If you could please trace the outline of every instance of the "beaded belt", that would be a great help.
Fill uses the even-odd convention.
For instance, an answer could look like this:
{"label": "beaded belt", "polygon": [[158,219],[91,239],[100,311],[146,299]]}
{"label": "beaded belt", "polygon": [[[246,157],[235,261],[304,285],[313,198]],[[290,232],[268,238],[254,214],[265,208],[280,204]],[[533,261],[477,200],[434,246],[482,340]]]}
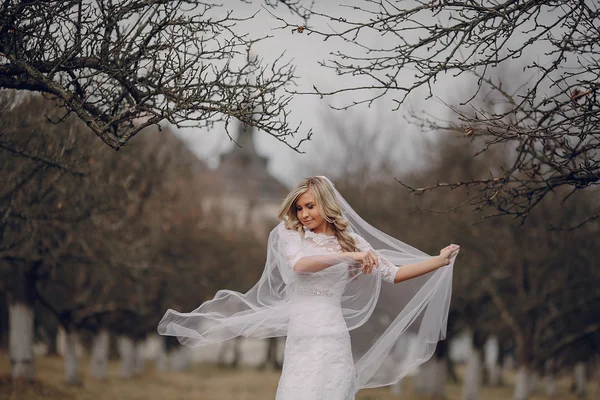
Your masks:
{"label": "beaded belt", "polygon": [[333,292],[331,290],[327,289],[304,288],[303,288],[301,288],[297,291],[301,294],[311,296],[325,296],[329,297],[333,296]]}

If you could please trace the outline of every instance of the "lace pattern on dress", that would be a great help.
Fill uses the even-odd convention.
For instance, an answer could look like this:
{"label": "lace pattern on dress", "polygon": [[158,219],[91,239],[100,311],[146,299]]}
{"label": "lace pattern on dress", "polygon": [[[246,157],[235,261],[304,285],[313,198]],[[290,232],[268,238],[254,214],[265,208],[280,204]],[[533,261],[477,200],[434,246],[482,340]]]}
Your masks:
{"label": "lace pattern on dress", "polygon": [[357,234],[353,234],[357,246],[362,252],[371,251],[378,255],[379,266],[378,271],[384,280],[388,282],[393,283],[395,279],[396,274],[399,268],[382,256],[376,252],[368,242],[363,238]]}

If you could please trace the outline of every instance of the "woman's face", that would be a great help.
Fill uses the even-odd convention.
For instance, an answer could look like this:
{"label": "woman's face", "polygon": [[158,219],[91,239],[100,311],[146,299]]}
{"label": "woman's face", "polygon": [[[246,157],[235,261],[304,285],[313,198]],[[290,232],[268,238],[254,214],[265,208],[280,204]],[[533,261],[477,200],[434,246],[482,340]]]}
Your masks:
{"label": "woman's face", "polygon": [[296,202],[296,211],[298,220],[308,229],[321,233],[325,232],[327,224],[319,212],[312,192],[309,190],[299,196]]}

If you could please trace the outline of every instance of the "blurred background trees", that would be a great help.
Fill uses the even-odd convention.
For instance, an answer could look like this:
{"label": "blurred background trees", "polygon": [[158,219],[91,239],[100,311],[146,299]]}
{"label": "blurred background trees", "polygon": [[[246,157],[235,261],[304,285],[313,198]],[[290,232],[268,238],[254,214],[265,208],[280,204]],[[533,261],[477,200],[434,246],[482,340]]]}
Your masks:
{"label": "blurred background trees", "polygon": [[[210,22],[211,7],[196,1],[7,2],[0,11],[0,87],[19,90],[0,90],[0,343],[9,356],[13,377],[36,377],[34,343],[64,357],[64,380],[71,385],[81,384],[82,353],[95,379],[107,380],[109,359],[118,358],[123,379],[143,373],[145,359],[154,358],[156,371],[187,370],[190,353],[171,338],[160,338],[149,351],[148,339],[167,307],[188,312],[223,288],[245,291],[256,281],[263,267],[266,236],[286,187],[265,175],[267,160],[257,155],[251,131],[254,126],[287,143],[297,129],[287,124],[288,97],[274,94],[294,81],[292,64],[266,68],[246,51],[255,38],[237,36],[227,28],[238,21],[232,14]],[[302,31],[371,51],[367,57],[341,47],[328,65],[339,73],[376,83],[343,88],[356,94],[350,104],[373,101],[386,93],[399,94],[396,105],[404,104],[409,92],[425,97],[436,93],[435,80],[453,72],[446,117],[417,111],[408,116],[423,135],[411,143],[403,141],[405,125],[383,135],[385,120],[367,121],[359,112],[323,115],[328,133],[298,168],[298,177],[326,173],[361,216],[380,229],[434,255],[448,242],[462,245],[455,273],[448,342],[441,342],[435,357],[418,371],[412,388],[424,396],[447,396],[447,378],[463,386],[461,397],[467,400],[481,399],[482,385],[501,385],[514,380],[513,399],[525,400],[535,392],[562,399],[556,381],[568,375],[575,395],[583,398],[600,371],[600,268],[597,253],[600,225],[597,80],[598,5],[587,1],[417,2],[401,10],[381,1],[363,2],[354,21],[310,13],[299,0],[282,3],[308,19]],[[242,121],[234,138],[238,144],[211,173],[175,133],[174,126],[205,126],[233,118]],[[225,363],[239,366],[247,348],[237,341],[218,356]],[[369,32],[379,38],[391,34],[401,38],[396,47],[378,48],[363,40]],[[318,30],[318,17],[351,29],[331,33]],[[262,364],[278,366],[277,341],[271,341]],[[453,349],[466,331],[469,350],[458,358]],[[534,46],[545,46],[543,60],[528,58]],[[227,62],[230,52],[244,60],[237,69]],[[417,71],[413,82],[404,81],[403,70]],[[219,42],[219,32],[231,33],[230,41]],[[196,13],[183,13],[183,6],[195,7]],[[338,95],[315,90],[314,95]],[[487,218],[499,214],[517,218]],[[475,80],[460,80],[471,73]],[[184,50],[189,43],[197,52]]]}
{"label": "blurred background trees", "polygon": [[243,230],[227,237],[219,225],[219,214],[204,215],[202,209],[204,189],[201,176],[205,167],[172,132],[165,130],[159,133],[146,132],[118,153],[111,151],[92,135],[84,124],[72,116],[58,124],[50,121],[62,112],[57,103],[38,96],[17,97],[13,92],[3,92],[3,112],[0,116],[0,157],[2,180],[0,211],[0,270],[3,294],[7,299],[9,321],[3,319],[2,337],[8,333],[8,343],[14,377],[35,377],[33,349],[34,341],[42,341],[53,347],[59,325],[65,332],[66,381],[72,384],[79,383],[76,351],[82,337],[93,343],[95,372],[100,377],[105,376],[109,352],[107,333],[119,335],[123,377],[133,375],[136,364],[136,343],[155,331],[159,316],[168,308],[192,309],[225,286],[244,291],[257,279],[263,255],[257,240]]}
{"label": "blurred background trees", "polygon": [[[332,48],[329,58],[320,62],[322,67],[346,78],[343,83],[326,89],[315,87],[301,93],[337,100],[336,109],[347,110],[361,104],[373,105],[381,98],[391,98],[395,110],[402,110],[422,99],[439,98],[442,104],[453,111],[446,119],[440,119],[439,107],[421,106],[411,118],[424,131],[455,130],[465,135],[479,137],[479,151],[486,152],[509,147],[515,150],[514,156],[507,159],[506,165],[478,178],[465,177],[459,181],[435,181],[412,188],[418,192],[444,188],[471,187],[471,203],[492,213],[526,218],[545,197],[558,191],[566,201],[570,193],[600,185],[600,140],[598,136],[600,106],[597,94],[600,69],[598,62],[600,32],[597,28],[600,10],[597,2],[576,0],[470,1],[431,0],[398,2],[373,0],[354,2],[351,12],[339,15],[342,10],[312,11],[313,3],[293,2],[293,8],[307,19],[302,26],[303,34],[322,37]],[[569,223],[575,226],[600,218],[600,209],[592,207],[589,214]],[[494,107],[472,101],[483,93],[496,101]],[[278,17],[282,29],[293,28],[298,25]]]}

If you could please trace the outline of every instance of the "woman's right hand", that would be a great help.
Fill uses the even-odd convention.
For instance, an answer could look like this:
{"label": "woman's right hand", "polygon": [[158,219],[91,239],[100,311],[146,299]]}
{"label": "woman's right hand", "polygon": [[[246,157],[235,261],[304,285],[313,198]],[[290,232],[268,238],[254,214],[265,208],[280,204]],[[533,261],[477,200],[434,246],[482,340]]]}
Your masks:
{"label": "woman's right hand", "polygon": [[373,268],[378,268],[379,265],[378,256],[371,252],[354,252],[352,256],[353,261],[360,263],[362,265],[361,269],[363,274],[372,273]]}

